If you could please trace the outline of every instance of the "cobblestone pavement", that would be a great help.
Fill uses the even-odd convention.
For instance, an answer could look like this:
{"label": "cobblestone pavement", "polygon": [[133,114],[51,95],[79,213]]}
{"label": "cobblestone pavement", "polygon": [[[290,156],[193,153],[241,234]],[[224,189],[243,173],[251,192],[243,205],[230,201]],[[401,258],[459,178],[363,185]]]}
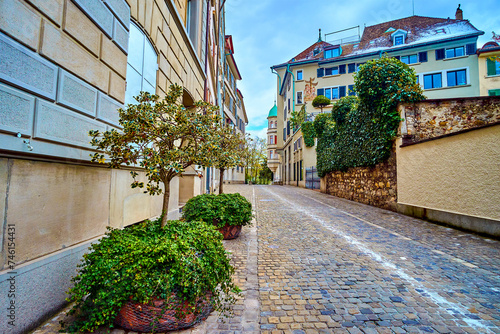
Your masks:
{"label": "cobblestone pavement", "polygon": [[414,219],[398,214],[304,189],[284,186],[256,186],[256,193],[259,246],[259,281],[261,305],[261,333],[427,333],[500,333],[500,242]]}
{"label": "cobblestone pavement", "polygon": [[[246,226],[238,239],[224,242],[227,250],[231,252],[231,260],[236,269],[235,280],[243,291],[243,295],[233,307],[235,316],[224,322],[213,313],[206,321],[191,329],[172,333],[265,334],[360,333],[500,333],[500,242],[415,219],[406,216],[313,191],[289,186],[261,186],[227,185],[225,192],[238,192],[254,202],[257,223],[250,228]],[[64,314],[58,314],[56,320],[51,320],[34,332],[38,334],[55,333],[59,330],[57,323]],[[113,330],[114,334],[127,333],[121,330]]]}

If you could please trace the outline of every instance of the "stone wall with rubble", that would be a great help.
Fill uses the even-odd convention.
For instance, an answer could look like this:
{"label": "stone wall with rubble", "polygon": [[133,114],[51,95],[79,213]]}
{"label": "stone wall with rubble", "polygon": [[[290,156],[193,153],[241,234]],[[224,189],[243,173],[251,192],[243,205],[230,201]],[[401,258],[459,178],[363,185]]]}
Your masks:
{"label": "stone wall with rubble", "polygon": [[395,211],[397,203],[397,173],[395,147],[389,159],[372,167],[361,167],[351,168],[344,172],[337,171],[329,173],[325,177],[326,193],[339,197],[378,207]]}
{"label": "stone wall with rubble", "polygon": [[398,138],[396,148],[398,184],[397,194],[398,208],[400,212],[478,232],[500,237],[500,163],[500,97],[478,97],[461,99],[429,100],[413,104],[400,105],[399,109],[404,120],[401,126],[402,138]]}
{"label": "stone wall with rubble", "polygon": [[398,107],[404,121],[402,125],[401,133],[404,137],[403,144],[414,143],[462,131],[476,128],[495,123],[500,121],[500,97],[476,97],[472,98],[428,100],[412,104],[403,104]]}

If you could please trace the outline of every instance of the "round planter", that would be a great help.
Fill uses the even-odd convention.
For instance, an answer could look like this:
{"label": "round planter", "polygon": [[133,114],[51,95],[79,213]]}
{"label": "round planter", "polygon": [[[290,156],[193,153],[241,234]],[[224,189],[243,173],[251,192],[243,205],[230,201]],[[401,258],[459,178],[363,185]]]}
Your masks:
{"label": "round planter", "polygon": [[240,234],[242,229],[242,226],[240,225],[229,225],[227,224],[221,228],[218,229],[219,232],[223,234],[224,238],[224,240],[228,240],[237,238]]}
{"label": "round planter", "polygon": [[[203,297],[190,304],[186,301],[177,300],[174,296],[167,301],[155,298],[148,304],[142,304],[129,301],[123,305],[114,321],[115,325],[119,326],[130,331],[151,333],[152,332],[163,332],[187,328],[206,319],[213,309],[210,303],[210,295]],[[194,308],[190,307],[194,304]]]}

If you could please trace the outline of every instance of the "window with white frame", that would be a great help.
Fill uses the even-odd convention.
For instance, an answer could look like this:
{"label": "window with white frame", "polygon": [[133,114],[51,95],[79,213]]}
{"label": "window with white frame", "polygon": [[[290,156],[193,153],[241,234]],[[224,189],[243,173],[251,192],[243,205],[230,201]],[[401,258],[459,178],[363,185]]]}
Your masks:
{"label": "window with white frame", "polygon": [[324,96],[330,99],[330,100],[334,99],[338,99],[339,97],[339,87],[327,87],[329,88],[324,88]]}
{"label": "window with white frame", "polygon": [[439,73],[435,73],[429,74],[424,75],[424,89],[442,88],[442,74],[440,71]]}
{"label": "window with white frame", "polygon": [[296,79],[297,81],[302,80],[303,80],[303,71],[301,70],[297,70],[296,75]]}
{"label": "window with white frame", "polygon": [[303,104],[303,93],[302,91],[298,91],[297,93],[296,91],[296,104]]}
{"label": "window with white frame", "polygon": [[450,87],[462,85],[466,85],[467,83],[467,76],[466,69],[459,69],[461,70],[457,70],[449,71],[447,73],[447,86]]}
{"label": "window with white frame", "polygon": [[136,103],[134,96],[138,96],[141,91],[146,91],[152,94],[156,94],[156,74],[158,66],[157,63],[157,55],[153,47],[144,33],[133,23],[130,24],[129,51],[127,61],[126,83],[127,82],[125,97],[125,103]]}
{"label": "window with white frame", "polygon": [[325,76],[336,75],[340,74],[339,73],[339,69],[338,66],[334,66],[336,67],[325,68]]}
{"label": "window with white frame", "polygon": [[465,55],[464,48],[463,46],[459,46],[461,47],[448,48],[445,52],[446,58],[451,58],[460,57]]}
{"label": "window with white frame", "polygon": [[418,63],[418,59],[417,54],[413,54],[415,55],[411,55],[401,56],[400,61],[406,64],[411,64]]}

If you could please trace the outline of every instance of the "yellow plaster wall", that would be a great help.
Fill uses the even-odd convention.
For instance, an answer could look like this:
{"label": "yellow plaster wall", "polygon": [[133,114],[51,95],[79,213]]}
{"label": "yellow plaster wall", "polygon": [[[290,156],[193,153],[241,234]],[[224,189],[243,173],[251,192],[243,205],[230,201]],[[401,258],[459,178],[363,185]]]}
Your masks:
{"label": "yellow plaster wall", "polygon": [[488,91],[494,89],[500,89],[500,75],[494,76],[487,76],[487,57],[500,57],[500,51],[485,53],[479,55],[479,73],[480,95],[483,96],[487,96],[489,95]]}
{"label": "yellow plaster wall", "polygon": [[439,139],[405,147],[397,147],[398,203],[447,212],[496,220],[500,220],[500,148],[500,125],[493,126]]}

